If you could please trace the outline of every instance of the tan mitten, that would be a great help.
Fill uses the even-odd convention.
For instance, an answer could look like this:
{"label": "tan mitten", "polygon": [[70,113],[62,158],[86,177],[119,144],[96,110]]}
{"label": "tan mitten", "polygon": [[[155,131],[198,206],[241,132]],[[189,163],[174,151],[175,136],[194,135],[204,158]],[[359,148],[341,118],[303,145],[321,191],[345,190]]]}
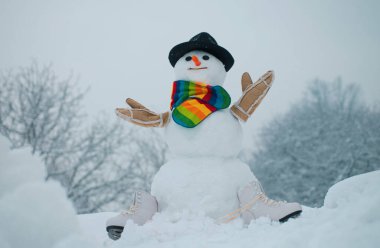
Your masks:
{"label": "tan mitten", "polygon": [[134,124],[145,127],[163,127],[167,125],[169,121],[169,112],[161,113],[163,114],[158,114],[148,109],[144,106],[136,101],[130,98],[125,101],[131,108],[126,109],[122,108],[117,108],[116,111],[117,116]]}
{"label": "tan mitten", "polygon": [[269,90],[272,84],[274,77],[274,73],[271,71],[269,71],[253,84],[250,76],[246,71],[242,76],[242,88],[243,94],[241,98],[231,107],[232,114],[240,120],[246,122],[261,102]]}

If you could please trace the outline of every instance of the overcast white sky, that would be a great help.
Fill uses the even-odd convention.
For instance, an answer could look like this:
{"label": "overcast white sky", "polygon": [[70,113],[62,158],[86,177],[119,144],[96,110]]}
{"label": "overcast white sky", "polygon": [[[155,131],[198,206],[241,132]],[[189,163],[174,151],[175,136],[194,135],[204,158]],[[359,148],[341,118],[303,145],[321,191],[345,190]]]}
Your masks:
{"label": "overcast white sky", "polygon": [[328,80],[341,76],[344,82],[356,82],[362,86],[363,94],[369,104],[379,103],[380,83],[378,77],[380,70],[380,1],[327,0],[297,1],[274,0],[246,1],[208,1],[204,0],[168,1],[89,0],[85,1],[69,0],[56,1],[52,0],[0,0],[0,70],[28,64],[35,58],[40,64],[53,63],[55,69],[63,78],[72,71],[80,77],[80,85],[92,87],[85,101],[86,110],[92,115],[104,110],[113,114],[113,108],[123,106],[125,97],[133,97],[156,111],[168,110],[173,71],[167,58],[169,50],[176,44],[186,41],[199,32],[207,31],[224,47],[230,51],[235,59],[235,64],[227,76],[225,87],[235,100],[240,96],[240,75],[247,70],[255,78],[269,69],[275,70],[276,76],[274,85],[269,94],[245,128],[250,133],[258,132],[258,128],[276,115],[284,112],[301,97],[307,83],[317,77]]}

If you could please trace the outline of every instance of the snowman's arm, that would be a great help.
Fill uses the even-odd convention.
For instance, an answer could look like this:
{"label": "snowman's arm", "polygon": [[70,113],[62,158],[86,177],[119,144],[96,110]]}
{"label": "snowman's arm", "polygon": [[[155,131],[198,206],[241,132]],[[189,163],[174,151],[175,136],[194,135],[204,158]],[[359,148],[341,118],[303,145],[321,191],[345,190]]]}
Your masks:
{"label": "snowman's arm", "polygon": [[265,97],[271,86],[274,78],[274,74],[273,71],[269,71],[262,76],[253,84],[250,76],[246,71],[242,76],[242,81],[241,79],[243,93],[239,100],[231,106],[231,113],[241,121],[246,122],[248,119],[259,105],[264,97]]}
{"label": "snowman's arm", "polygon": [[169,122],[170,118],[169,112],[159,114],[152,111],[136,101],[130,98],[125,101],[131,108],[117,108],[115,112],[116,112],[117,116],[134,124],[145,127],[165,127]]}

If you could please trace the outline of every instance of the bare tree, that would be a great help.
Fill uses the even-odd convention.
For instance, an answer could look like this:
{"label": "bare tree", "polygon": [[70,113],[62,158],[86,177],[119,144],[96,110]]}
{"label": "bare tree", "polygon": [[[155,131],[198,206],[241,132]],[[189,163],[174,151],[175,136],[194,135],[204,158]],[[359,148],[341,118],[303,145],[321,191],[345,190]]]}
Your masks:
{"label": "bare tree", "polygon": [[13,148],[28,146],[32,148],[32,153],[41,156],[45,162],[47,173],[46,179],[56,179],[66,188],[68,197],[73,201],[78,213],[86,213],[104,210],[116,210],[125,207],[126,202],[130,200],[132,192],[138,188],[148,190],[153,176],[158,169],[165,161],[166,147],[159,135],[154,130],[140,130],[132,128],[119,121],[109,122],[106,117],[99,118],[88,127],[84,124],[81,104],[84,94],[76,88],[70,77],[64,80],[59,80],[49,65],[41,68],[35,63],[28,67],[22,67],[15,71],[0,74],[0,133],[11,141]]}
{"label": "bare tree", "polygon": [[33,154],[37,152],[41,155],[47,154],[59,147],[71,137],[75,135],[76,129],[80,122],[80,104],[83,97],[83,93],[75,90],[75,86],[71,82],[71,77],[60,81],[51,69],[51,66],[46,66],[40,69],[35,62],[30,67],[20,67],[17,72],[2,73],[0,77],[0,133],[5,136],[11,141],[14,148],[25,146],[31,146]]}
{"label": "bare tree", "polygon": [[318,80],[311,84],[304,99],[295,104],[288,113],[275,119],[264,128],[261,134],[261,149],[256,150],[250,163],[258,178],[263,182],[268,194],[275,198],[300,201],[308,205],[321,205],[328,188],[335,183],[348,177],[380,168],[380,112],[376,109],[371,109],[359,102],[359,87],[353,84],[344,86],[339,79],[335,82],[325,82]]}
{"label": "bare tree", "polygon": [[165,161],[166,147],[162,142],[157,133],[152,130],[139,130],[135,128],[126,128],[125,123],[116,123],[110,126],[106,120],[98,120],[83,136],[78,139],[77,151],[73,154],[69,154],[70,164],[70,171],[66,171],[63,175],[65,179],[60,181],[65,182],[65,186],[68,191],[68,196],[74,201],[79,213],[85,213],[105,210],[125,208],[127,203],[130,201],[134,191],[138,189],[149,191],[152,178],[159,168]]}

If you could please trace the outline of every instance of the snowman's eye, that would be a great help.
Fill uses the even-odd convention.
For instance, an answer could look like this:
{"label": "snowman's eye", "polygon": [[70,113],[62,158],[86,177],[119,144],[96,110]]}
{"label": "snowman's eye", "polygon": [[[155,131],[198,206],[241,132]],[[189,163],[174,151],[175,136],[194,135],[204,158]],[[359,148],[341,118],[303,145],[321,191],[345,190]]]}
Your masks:
{"label": "snowman's eye", "polygon": [[187,61],[193,60],[192,59],[192,57],[191,56],[188,56],[184,59]]}
{"label": "snowman's eye", "polygon": [[209,56],[207,55],[205,55],[201,58],[203,58],[203,60],[209,60]]}

